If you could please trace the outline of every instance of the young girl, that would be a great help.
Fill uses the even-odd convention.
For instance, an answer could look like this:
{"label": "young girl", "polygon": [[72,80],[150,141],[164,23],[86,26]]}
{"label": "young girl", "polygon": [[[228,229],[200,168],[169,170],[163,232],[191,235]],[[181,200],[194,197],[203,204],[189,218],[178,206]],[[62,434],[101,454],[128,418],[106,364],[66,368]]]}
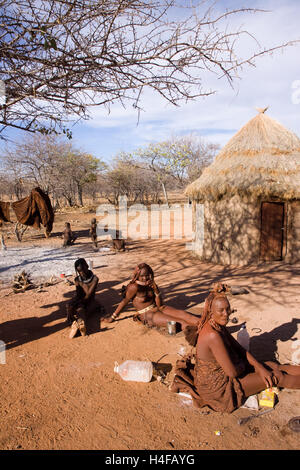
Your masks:
{"label": "young girl", "polygon": [[89,270],[87,262],[84,258],[80,258],[75,263],[75,270],[77,275],[75,278],[76,293],[72,301],[67,304],[67,320],[71,325],[70,338],[74,338],[78,331],[84,336],[86,335],[86,322],[89,315],[101,307],[95,299],[95,293],[99,279],[93,272]]}

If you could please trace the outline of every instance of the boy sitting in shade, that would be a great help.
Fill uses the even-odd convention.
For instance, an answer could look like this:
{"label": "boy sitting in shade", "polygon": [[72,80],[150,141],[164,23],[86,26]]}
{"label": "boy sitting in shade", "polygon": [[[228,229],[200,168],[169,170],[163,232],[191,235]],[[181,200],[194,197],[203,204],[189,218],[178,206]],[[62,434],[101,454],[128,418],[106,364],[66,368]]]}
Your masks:
{"label": "boy sitting in shade", "polygon": [[66,222],[65,224],[65,228],[63,234],[63,238],[64,242],[63,243],[63,247],[69,246],[74,244],[74,243],[77,238],[73,233],[71,229],[71,226],[69,222]]}
{"label": "boy sitting in shade", "polygon": [[115,234],[115,238],[112,239],[113,247],[116,251],[125,251],[125,240],[120,238],[121,236],[121,234],[119,230],[116,230]]}

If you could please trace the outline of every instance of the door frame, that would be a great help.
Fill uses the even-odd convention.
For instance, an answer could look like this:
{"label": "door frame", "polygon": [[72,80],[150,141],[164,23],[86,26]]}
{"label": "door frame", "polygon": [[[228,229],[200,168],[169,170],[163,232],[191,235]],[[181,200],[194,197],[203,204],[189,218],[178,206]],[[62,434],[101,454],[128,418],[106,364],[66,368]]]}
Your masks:
{"label": "door frame", "polygon": [[[273,262],[282,262],[284,259],[287,253],[287,238],[288,216],[288,205],[286,201],[281,200],[273,198],[268,198],[270,199],[263,199],[259,201],[260,207],[260,231],[259,254],[259,259],[260,261],[272,263]],[[281,252],[281,259],[279,260],[274,260],[272,261],[264,260],[261,256],[262,230],[262,207],[263,203],[272,203],[283,204],[283,228],[282,232],[283,232]]]}

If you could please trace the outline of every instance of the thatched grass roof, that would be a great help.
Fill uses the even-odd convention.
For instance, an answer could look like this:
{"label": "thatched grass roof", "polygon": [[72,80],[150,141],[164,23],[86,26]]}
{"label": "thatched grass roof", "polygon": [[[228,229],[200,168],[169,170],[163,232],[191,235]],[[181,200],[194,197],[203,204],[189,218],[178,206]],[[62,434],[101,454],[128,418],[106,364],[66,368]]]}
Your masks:
{"label": "thatched grass roof", "polygon": [[277,197],[283,200],[300,199],[300,139],[293,133],[274,120],[264,114],[265,109],[252,119],[236,133],[216,157],[213,163],[205,169],[200,177],[186,188],[185,195],[200,202],[206,200],[216,200],[238,194],[242,196],[261,197]]}

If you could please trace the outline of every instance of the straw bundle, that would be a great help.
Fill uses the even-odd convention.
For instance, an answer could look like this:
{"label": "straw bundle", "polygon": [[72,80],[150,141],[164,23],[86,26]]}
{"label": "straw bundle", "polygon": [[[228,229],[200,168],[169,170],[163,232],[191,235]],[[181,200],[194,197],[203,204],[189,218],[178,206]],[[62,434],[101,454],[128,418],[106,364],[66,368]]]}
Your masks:
{"label": "straw bundle", "polygon": [[214,162],[202,173],[201,177],[187,187],[185,191],[186,195],[200,202],[207,200],[218,200],[224,197],[231,197],[235,195],[255,197],[275,197],[284,200],[291,200],[300,199],[300,140],[297,136],[277,122],[264,114],[264,109],[237,132],[217,156]]}
{"label": "straw bundle", "polygon": [[30,276],[26,271],[22,271],[20,274],[16,274],[13,279],[12,284],[12,286],[13,292],[17,293],[19,292],[23,292],[28,289],[31,289],[33,286]]}

